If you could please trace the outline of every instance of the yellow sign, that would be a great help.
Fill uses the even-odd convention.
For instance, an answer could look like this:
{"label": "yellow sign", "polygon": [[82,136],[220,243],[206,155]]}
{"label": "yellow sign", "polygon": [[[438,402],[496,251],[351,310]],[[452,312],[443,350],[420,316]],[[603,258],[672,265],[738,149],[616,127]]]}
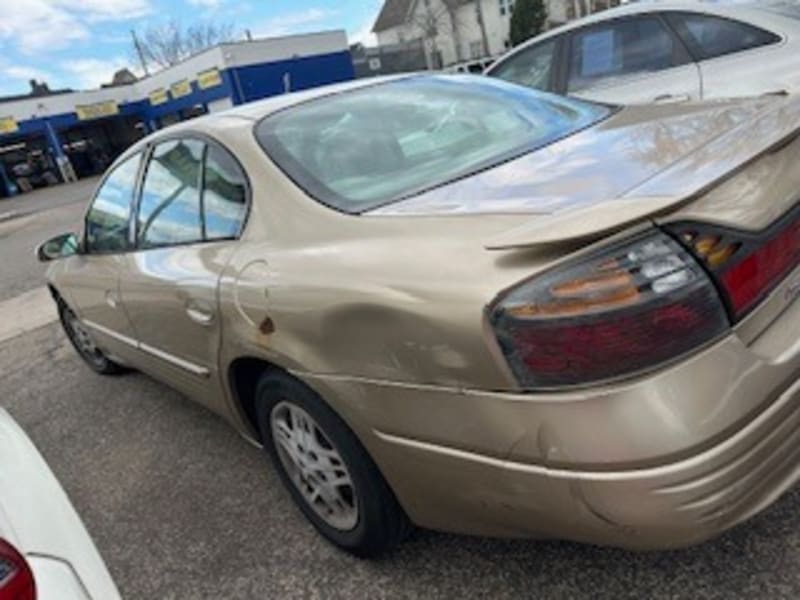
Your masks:
{"label": "yellow sign", "polygon": [[79,120],[89,120],[113,116],[119,114],[119,108],[115,100],[108,100],[88,105],[80,105],[76,106],[76,112]]}
{"label": "yellow sign", "polygon": [[222,78],[220,72],[217,68],[212,68],[197,74],[197,81],[199,88],[203,90],[218,86],[222,84]]}
{"label": "yellow sign", "polygon": [[174,98],[179,98],[187,96],[191,94],[192,90],[191,85],[188,79],[183,79],[183,80],[176,82],[171,85],[171,93]]}
{"label": "yellow sign", "polygon": [[0,117],[0,134],[5,134],[14,133],[18,131],[19,127],[15,119],[10,116],[5,117]]}
{"label": "yellow sign", "polygon": [[169,99],[168,91],[163,88],[159,88],[149,93],[149,99],[152,106],[160,105],[166,103]]}

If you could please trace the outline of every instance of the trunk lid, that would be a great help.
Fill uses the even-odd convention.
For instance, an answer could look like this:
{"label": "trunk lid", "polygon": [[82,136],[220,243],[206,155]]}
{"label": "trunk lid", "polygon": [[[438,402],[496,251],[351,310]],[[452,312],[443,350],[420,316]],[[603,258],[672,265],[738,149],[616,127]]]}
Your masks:
{"label": "trunk lid", "polygon": [[[645,219],[662,216],[690,203],[764,155],[786,147],[800,131],[800,100],[778,97],[688,105],[626,107],[601,124],[548,147],[479,174],[374,211],[370,215],[422,216],[472,214],[518,214],[521,219],[520,225],[484,241],[487,248],[497,250],[532,246],[598,236]],[[745,228],[758,226],[761,220],[741,211],[727,211],[717,203],[715,218]],[[784,207],[772,205],[772,213],[789,210],[788,200]]]}

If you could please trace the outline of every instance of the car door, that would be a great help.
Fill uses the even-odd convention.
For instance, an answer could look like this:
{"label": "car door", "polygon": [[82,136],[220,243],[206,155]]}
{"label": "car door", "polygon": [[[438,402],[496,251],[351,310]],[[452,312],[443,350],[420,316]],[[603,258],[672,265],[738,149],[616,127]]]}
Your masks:
{"label": "car door", "polygon": [[666,17],[670,24],[683,40],[697,60],[701,71],[704,99],[752,96],[789,91],[791,78],[796,76],[798,59],[796,53],[788,50],[781,36],[753,25],[715,15],[686,12],[668,12]]}
{"label": "car door", "polygon": [[152,147],[143,176],[136,216],[134,251],[126,256],[120,276],[120,292],[146,361],[145,369],[213,409],[218,409],[221,398],[217,359],[220,340],[220,323],[218,300],[218,287],[220,276],[232,254],[244,221],[248,194],[245,176],[233,157],[215,143],[198,138],[183,137],[159,142]]}
{"label": "car door", "polygon": [[566,63],[566,91],[570,95],[596,101],[620,104],[663,102],[678,102],[701,99],[701,83],[698,65],[692,61],[686,48],[664,21],[658,15],[647,15],[612,20],[573,31],[568,43],[568,59]]}
{"label": "car door", "polygon": [[141,152],[123,161],[108,173],[99,187],[86,213],[81,252],[65,260],[60,282],[68,302],[86,326],[93,330],[98,344],[110,355],[128,359],[136,347],[135,332],[121,302],[119,287],[119,275],[131,246],[130,229],[132,209],[142,158]]}

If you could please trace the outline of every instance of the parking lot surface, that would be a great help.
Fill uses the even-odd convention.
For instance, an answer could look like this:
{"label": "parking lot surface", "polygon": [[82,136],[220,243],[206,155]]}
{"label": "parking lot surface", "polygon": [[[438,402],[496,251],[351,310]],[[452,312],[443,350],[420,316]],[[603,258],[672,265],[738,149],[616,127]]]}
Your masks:
{"label": "parking lot surface", "polygon": [[[68,492],[99,547],[125,599],[408,598],[792,598],[800,597],[800,491],[791,492],[765,513],[715,541],[690,550],[662,553],[637,554],[551,541],[497,541],[419,531],[393,555],[371,563],[346,556],[323,541],[296,510],[260,450],[248,444],[220,419],[142,374],[103,379],[91,373],[74,354],[52,316],[32,321],[34,329],[0,342],[0,404],[11,412],[33,439]],[[42,267],[26,261],[39,238],[71,229],[80,218],[88,187],[61,188],[74,199],[53,207],[32,201],[35,212],[0,223],[0,251],[4,270],[0,272],[0,321],[10,318],[9,301],[42,285]]]}

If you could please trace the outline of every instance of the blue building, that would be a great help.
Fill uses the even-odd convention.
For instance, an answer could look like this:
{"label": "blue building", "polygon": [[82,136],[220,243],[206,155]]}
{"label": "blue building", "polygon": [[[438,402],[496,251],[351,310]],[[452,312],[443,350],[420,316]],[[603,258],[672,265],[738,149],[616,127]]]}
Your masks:
{"label": "blue building", "polygon": [[336,31],[224,44],[211,48],[176,65],[133,83],[97,90],[25,97],[0,101],[0,198],[34,188],[102,173],[111,161],[131,144],[152,131],[186,119],[271,96],[354,79],[354,69],[345,31]]}

